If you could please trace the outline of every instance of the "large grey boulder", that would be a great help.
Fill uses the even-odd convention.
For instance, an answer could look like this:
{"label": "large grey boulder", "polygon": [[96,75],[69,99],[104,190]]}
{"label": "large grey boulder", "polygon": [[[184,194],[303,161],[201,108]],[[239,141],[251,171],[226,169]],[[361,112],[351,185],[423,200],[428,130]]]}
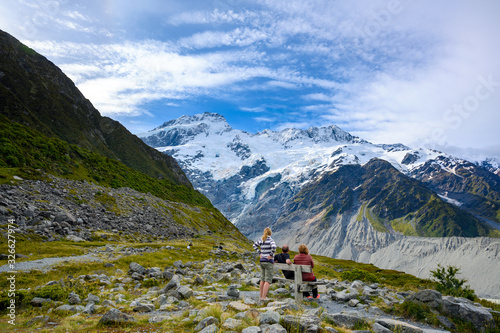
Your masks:
{"label": "large grey boulder", "polygon": [[103,317],[99,320],[99,324],[102,325],[113,325],[132,322],[136,322],[136,319],[133,317],[124,313],[117,309],[111,309],[103,315]]}
{"label": "large grey boulder", "polygon": [[239,320],[232,318],[227,318],[225,322],[221,325],[227,330],[235,330],[239,327],[237,326],[240,326],[244,323],[240,320]]}
{"label": "large grey boulder", "polygon": [[256,326],[252,326],[248,327],[242,330],[242,333],[262,333],[262,329],[260,327]]}
{"label": "large grey boulder", "polygon": [[97,296],[90,293],[89,293],[85,301],[90,302],[94,302],[92,303],[98,304],[100,302],[100,298]]}
{"label": "large grey boulder", "polygon": [[417,301],[427,305],[433,308],[436,308],[440,306],[442,302],[442,294],[439,292],[435,290],[430,289],[426,289],[418,292],[412,295],[408,296],[406,300],[411,301]]}
{"label": "large grey boulder", "polygon": [[483,331],[487,328],[495,328],[495,323],[492,315],[489,311],[484,308],[476,306],[465,301],[461,301],[455,298],[451,297],[445,297],[442,301],[442,309],[443,313],[447,315],[452,317],[461,319],[468,322],[471,322],[478,331]]}
{"label": "large grey boulder", "polygon": [[278,312],[274,311],[268,311],[266,312],[261,314],[259,319],[260,325],[267,324],[272,324],[279,323],[280,319],[280,315]]}
{"label": "large grey boulder", "polygon": [[137,304],[133,309],[134,312],[151,312],[155,310],[155,306],[152,304]]}
{"label": "large grey boulder", "polygon": [[146,269],[141,265],[137,263],[133,262],[129,264],[129,273],[131,274],[135,272],[136,273],[141,274],[139,275],[144,275],[146,271]]}
{"label": "large grey boulder", "polygon": [[202,330],[209,326],[214,325],[214,326],[218,324],[218,319],[212,316],[209,316],[200,321],[197,325],[194,330],[195,331],[197,332]]}
{"label": "large grey boulder", "polygon": [[179,275],[174,275],[171,279],[163,289],[162,292],[165,293],[170,290],[173,289],[177,289],[180,285],[180,279]]}
{"label": "large grey boulder", "polygon": [[185,286],[179,286],[176,290],[182,298],[182,299],[186,299],[191,297],[192,296],[193,296],[193,290]]}
{"label": "large grey boulder", "polygon": [[198,333],[215,333],[219,331],[218,326],[217,328],[216,324],[212,324],[206,327]]}

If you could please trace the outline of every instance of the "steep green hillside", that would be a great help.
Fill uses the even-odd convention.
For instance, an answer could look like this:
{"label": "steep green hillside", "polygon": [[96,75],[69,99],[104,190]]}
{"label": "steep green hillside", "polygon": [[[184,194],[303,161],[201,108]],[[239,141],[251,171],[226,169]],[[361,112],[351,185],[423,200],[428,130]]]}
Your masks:
{"label": "steep green hillside", "polygon": [[286,213],[280,217],[280,221],[293,220],[295,215],[300,216],[300,211],[309,211],[313,215],[324,211],[322,222],[316,227],[323,228],[328,227],[334,217],[344,214],[351,215],[357,214],[359,221],[365,216],[377,230],[385,232],[392,230],[408,235],[436,237],[463,236],[467,237],[488,236],[491,229],[477,219],[459,208],[444,201],[420,182],[406,176],[398,171],[389,163],[380,159],[373,159],[364,165],[345,165],[333,172],[325,175],[315,182],[307,184],[284,209]]}
{"label": "steep green hillside", "polygon": [[167,179],[176,184],[181,184],[188,187],[192,186],[174,159],[148,146],[117,122],[107,117],[102,117],[89,101],[81,93],[70,79],[55,65],[8,34],[0,30],[0,114],[13,121],[35,129],[47,136],[55,137],[110,158],[115,159],[134,169],[142,172],[154,178]]}
{"label": "steep green hillside", "polygon": [[[41,174],[35,170],[40,169],[57,176],[75,180],[85,180],[113,188],[129,187],[141,192],[150,193],[163,199],[211,208],[215,210],[208,199],[198,192],[185,186],[176,184],[167,179],[159,180],[126,166],[120,162],[68,143],[56,138],[50,138],[43,135],[39,132],[23,125],[11,121],[5,117],[0,115],[0,168],[15,168],[25,178],[38,178]],[[7,169],[0,169],[0,184],[6,175],[13,172]]]}

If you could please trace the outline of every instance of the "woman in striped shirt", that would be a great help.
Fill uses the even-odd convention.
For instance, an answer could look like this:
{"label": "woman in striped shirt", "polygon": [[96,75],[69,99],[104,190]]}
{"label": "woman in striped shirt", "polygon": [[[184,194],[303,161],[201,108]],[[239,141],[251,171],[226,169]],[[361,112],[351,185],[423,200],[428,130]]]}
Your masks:
{"label": "woman in striped shirt", "polygon": [[273,263],[274,265],[274,256],[276,249],[276,245],[273,239],[270,237],[272,233],[271,229],[267,227],[264,230],[263,237],[253,244],[253,248],[259,253],[260,257],[261,274],[260,289],[260,300],[264,300],[266,297],[271,283],[274,270]]}

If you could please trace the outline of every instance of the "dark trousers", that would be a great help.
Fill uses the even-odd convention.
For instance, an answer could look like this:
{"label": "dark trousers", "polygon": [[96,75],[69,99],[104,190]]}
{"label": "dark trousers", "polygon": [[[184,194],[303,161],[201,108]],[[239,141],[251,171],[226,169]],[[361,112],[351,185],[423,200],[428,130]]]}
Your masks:
{"label": "dark trousers", "polygon": [[[314,286],[312,290],[313,298],[316,298],[318,295],[318,291],[316,286]],[[304,291],[303,296],[306,297],[310,296],[309,292],[305,292]],[[313,282],[317,281],[317,279],[316,277],[313,281]]]}

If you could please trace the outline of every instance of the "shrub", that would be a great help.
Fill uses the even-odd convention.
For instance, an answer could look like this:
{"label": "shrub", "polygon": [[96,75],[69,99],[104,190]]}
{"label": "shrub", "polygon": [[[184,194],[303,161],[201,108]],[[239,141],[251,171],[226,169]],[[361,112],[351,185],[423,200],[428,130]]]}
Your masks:
{"label": "shrub", "polygon": [[468,281],[464,279],[458,279],[456,276],[461,269],[453,266],[443,267],[438,264],[438,268],[434,271],[430,271],[432,277],[437,283],[436,289],[443,294],[458,297],[464,297],[473,301],[476,297],[474,290],[467,286],[463,285]]}
{"label": "shrub", "polygon": [[360,280],[366,282],[379,282],[379,278],[374,274],[367,271],[356,268],[355,268],[350,271],[345,271],[341,273],[341,278],[345,280],[353,281],[356,280]]}
{"label": "shrub", "polygon": [[34,297],[47,298],[51,299],[55,301],[63,301],[67,299],[69,293],[63,289],[60,285],[56,284],[57,285],[53,285],[45,286],[41,288],[34,291]]}

